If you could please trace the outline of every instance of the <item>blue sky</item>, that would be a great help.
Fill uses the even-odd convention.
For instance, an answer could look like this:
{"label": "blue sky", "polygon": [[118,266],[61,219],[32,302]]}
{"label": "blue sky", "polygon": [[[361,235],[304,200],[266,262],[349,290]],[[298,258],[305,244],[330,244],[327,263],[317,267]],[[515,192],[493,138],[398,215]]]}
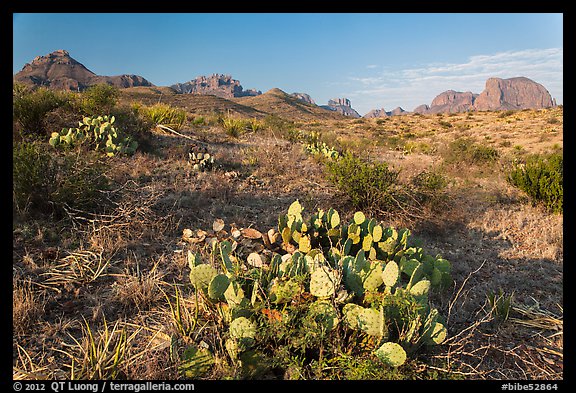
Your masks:
{"label": "blue sky", "polygon": [[526,76],[544,85],[560,105],[563,100],[563,14],[504,14],[350,14],[346,13],[248,14],[56,14],[13,14],[13,74],[35,58],[61,48],[69,51],[71,56],[99,75],[139,74],[160,87],[215,73],[229,74],[246,88],[255,88],[264,92],[275,87],[288,92],[309,93],[318,105],[326,104],[330,98],[347,97],[360,114],[382,107],[389,111],[398,106],[410,111],[420,104],[429,104],[436,95],[446,90],[481,92],[488,77]]}

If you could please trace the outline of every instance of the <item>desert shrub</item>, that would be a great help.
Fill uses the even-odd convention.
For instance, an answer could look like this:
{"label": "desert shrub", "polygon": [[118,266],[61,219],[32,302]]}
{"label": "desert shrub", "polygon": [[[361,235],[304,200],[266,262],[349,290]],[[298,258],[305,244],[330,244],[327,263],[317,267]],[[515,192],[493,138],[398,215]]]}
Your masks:
{"label": "desert shrub", "polygon": [[424,170],[412,178],[410,183],[413,196],[419,204],[430,206],[434,210],[438,210],[446,205],[447,199],[446,188],[448,184],[448,181],[446,177],[439,173]]}
{"label": "desert shrub", "polygon": [[223,120],[222,125],[227,135],[237,139],[241,134],[245,132],[250,122],[244,119],[240,119],[229,117],[225,117]]}
{"label": "desert shrub", "polygon": [[118,88],[114,86],[106,84],[99,84],[88,87],[81,95],[80,100],[80,108],[83,114],[90,116],[98,115],[104,113],[110,113],[118,102],[119,92]]}
{"label": "desert shrub", "polygon": [[34,142],[20,141],[22,142],[14,142],[12,159],[13,167],[13,204],[15,208],[22,211],[31,208],[45,208],[50,200],[50,197],[55,185],[56,177],[56,166],[50,154],[44,149],[42,143]]}
{"label": "desert shrub", "polygon": [[152,152],[158,148],[153,142],[153,135],[150,131],[154,126],[148,117],[146,117],[141,114],[138,106],[132,106],[118,105],[109,113],[115,117],[117,127],[122,130],[125,134],[130,136],[138,142],[138,150],[146,152]]}
{"label": "desert shrub", "polygon": [[24,141],[13,143],[13,204],[16,209],[22,211],[26,210],[46,212],[53,212],[60,209],[64,205],[74,208],[95,210],[103,207],[102,191],[108,189],[109,181],[104,174],[107,166],[89,154],[78,155],[72,152],[66,153],[58,157],[45,150],[44,145],[38,142],[29,142]]}
{"label": "desert shrub", "polygon": [[19,85],[14,85],[16,86],[13,90],[13,118],[21,128],[23,134],[31,134],[44,135],[49,131],[44,121],[46,115],[54,109],[70,105],[72,100],[72,95],[69,93],[52,91],[46,88],[40,88],[33,90],[25,89]]}
{"label": "desert shrub", "polygon": [[393,191],[397,184],[399,172],[390,169],[387,163],[378,163],[366,161],[348,152],[337,160],[330,160],[326,162],[330,180],[349,198],[353,206],[359,209],[364,209],[372,212],[391,209],[394,205]]}
{"label": "desert shrub", "polygon": [[516,112],[512,110],[507,110],[502,112],[498,115],[498,118],[504,118],[512,115]]}
{"label": "desert shrub", "polygon": [[458,138],[449,144],[447,151],[444,154],[445,162],[451,164],[460,163],[464,162],[465,163],[477,165],[482,165],[491,163],[497,160],[499,156],[499,151],[490,146],[486,146],[476,143],[472,139],[466,138]]}
{"label": "desert shrub", "polygon": [[186,120],[186,111],[180,108],[176,108],[166,104],[157,103],[151,106],[142,106],[138,107],[138,110],[146,120],[152,124],[153,126],[162,125],[169,127],[175,130],[180,129],[184,124]]}
{"label": "desert shrub", "polygon": [[451,128],[454,126],[449,122],[441,120],[439,120],[438,124],[444,128]]}
{"label": "desert shrub", "polygon": [[513,185],[526,192],[534,203],[541,203],[549,210],[556,213],[561,213],[563,210],[563,155],[561,152],[547,155],[531,155],[527,157],[524,163],[517,164],[508,176],[508,181]]}

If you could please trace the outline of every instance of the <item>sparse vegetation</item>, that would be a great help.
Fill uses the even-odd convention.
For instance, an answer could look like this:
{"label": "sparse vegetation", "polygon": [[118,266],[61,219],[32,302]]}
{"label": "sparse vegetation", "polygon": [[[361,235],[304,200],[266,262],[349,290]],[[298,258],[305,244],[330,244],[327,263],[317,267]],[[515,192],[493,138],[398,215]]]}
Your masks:
{"label": "sparse vegetation", "polygon": [[[499,120],[500,111],[398,117],[372,120],[288,118],[245,109],[196,107],[200,97],[161,95],[166,109],[184,113],[179,136],[154,129],[157,119],[143,112],[159,101],[159,95],[141,93],[135,102],[124,90],[105,89],[82,93],[36,93],[15,85],[13,132],[13,379],[562,379],[563,346],[562,309],[563,232],[562,215],[562,132],[550,132],[549,118],[562,119],[562,108],[516,112],[512,124]],[[114,116],[113,126],[140,144],[135,154],[107,157],[87,145],[58,149],[49,146],[49,133],[78,128],[88,106],[110,110],[94,114]],[[32,108],[41,127],[23,127],[25,119],[16,109],[18,96]],[[528,202],[519,184],[538,192],[545,210]],[[241,124],[236,137],[224,127],[227,117]],[[547,273],[534,280],[534,265]],[[452,128],[438,123],[449,118]],[[515,145],[522,146],[522,155],[515,153]]]}
{"label": "sparse vegetation", "polygon": [[541,203],[549,210],[556,213],[561,213],[563,209],[563,152],[543,156],[541,155],[532,155],[526,158],[525,162],[517,164],[508,177],[510,183],[527,193],[534,203]]}

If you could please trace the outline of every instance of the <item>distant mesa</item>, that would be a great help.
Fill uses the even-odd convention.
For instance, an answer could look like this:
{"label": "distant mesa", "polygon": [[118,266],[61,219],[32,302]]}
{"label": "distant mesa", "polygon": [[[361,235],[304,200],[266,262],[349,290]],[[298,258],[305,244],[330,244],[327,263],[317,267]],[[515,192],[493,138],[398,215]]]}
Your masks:
{"label": "distant mesa", "polygon": [[467,111],[504,110],[538,109],[556,107],[556,102],[544,86],[525,77],[515,77],[510,79],[490,78],[486,81],[485,89],[480,94],[450,90],[441,93],[433,99],[430,106],[426,104],[419,105],[411,112],[405,111],[401,108],[397,108],[392,111],[387,112],[382,109],[376,109],[369,112],[363,117],[368,118],[373,118],[400,115],[411,113],[427,114],[469,112]]}
{"label": "distant mesa", "polygon": [[239,81],[234,79],[230,75],[218,74],[213,74],[210,76],[200,76],[194,79],[184,83],[179,83],[169,86],[178,93],[189,94],[214,95],[226,99],[239,97],[254,96],[262,94],[263,92],[253,89],[244,90]]}
{"label": "distant mesa", "polygon": [[315,101],[311,98],[311,96],[305,93],[301,93],[295,92],[293,93],[291,93],[290,96],[294,97],[301,101],[305,102],[312,105],[316,105]]}
{"label": "distant mesa", "polygon": [[474,101],[478,95],[471,92],[458,92],[451,89],[440,94],[434,98],[427,113],[449,113],[464,112],[474,110]]}
{"label": "distant mesa", "polygon": [[350,100],[346,98],[337,98],[328,100],[328,105],[319,106],[322,108],[337,112],[343,115],[348,117],[357,118],[361,117],[351,106]]}
{"label": "distant mesa", "polygon": [[54,89],[61,90],[83,91],[90,86],[102,83],[122,88],[141,86],[155,86],[144,78],[140,76],[127,74],[116,76],[101,76],[96,74],[88,69],[82,64],[72,58],[66,50],[57,50],[47,55],[36,57],[32,62],[25,65],[20,72],[14,75],[14,81],[22,83],[29,86],[42,86]]}
{"label": "distant mesa", "polygon": [[451,113],[473,111],[500,110],[542,109],[556,106],[556,102],[544,86],[526,77],[515,77],[507,79],[495,78],[490,78],[486,81],[485,88],[480,94],[475,94],[471,92],[457,92],[453,90],[449,90],[440,94],[434,98],[428,110],[422,105],[416,108],[413,112],[424,113]]}

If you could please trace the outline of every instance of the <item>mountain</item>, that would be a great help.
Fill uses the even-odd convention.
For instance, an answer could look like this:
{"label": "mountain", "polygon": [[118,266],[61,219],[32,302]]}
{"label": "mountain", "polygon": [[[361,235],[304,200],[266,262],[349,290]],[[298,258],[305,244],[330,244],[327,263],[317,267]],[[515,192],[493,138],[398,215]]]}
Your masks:
{"label": "mountain", "polygon": [[244,90],[239,81],[234,79],[230,75],[218,74],[214,74],[210,76],[200,76],[188,82],[175,84],[171,86],[176,92],[184,94],[192,94],[213,95],[227,99],[231,98],[249,96],[256,96],[262,94],[262,92],[252,89]]}
{"label": "mountain", "polygon": [[425,105],[418,106],[413,112],[424,113],[448,113],[472,111],[499,110],[541,109],[556,106],[556,103],[544,86],[526,77],[516,77],[507,79],[495,78],[490,78],[486,81],[485,88],[480,94],[475,94],[471,92],[459,92],[452,90],[445,91],[434,98],[431,104],[427,109]]}
{"label": "mountain", "polygon": [[315,101],[311,98],[311,96],[305,93],[301,93],[295,92],[296,93],[291,93],[290,96],[294,97],[302,101],[312,105],[316,105]]}
{"label": "mountain", "polygon": [[322,108],[337,112],[345,116],[350,117],[357,118],[361,117],[351,106],[350,100],[346,98],[336,98],[328,101],[328,105],[319,106]]}
{"label": "mountain", "polygon": [[387,112],[386,112],[384,108],[380,108],[382,109],[375,109],[370,111],[363,116],[365,118],[382,118],[389,117],[391,113]]}
{"label": "mountain", "polygon": [[476,110],[542,109],[555,106],[555,103],[551,96],[544,86],[524,77],[517,77],[508,79],[492,78],[488,79],[485,86],[485,90],[475,99],[474,106]]}
{"label": "mountain", "polygon": [[60,90],[66,90],[81,91],[92,85],[104,83],[121,88],[139,86],[152,86],[154,85],[141,76],[127,74],[116,76],[101,76],[96,74],[88,69],[82,64],[72,58],[66,50],[57,50],[47,55],[36,57],[31,63],[27,63],[18,73],[14,75],[14,81],[23,83],[29,86],[43,86]]}

